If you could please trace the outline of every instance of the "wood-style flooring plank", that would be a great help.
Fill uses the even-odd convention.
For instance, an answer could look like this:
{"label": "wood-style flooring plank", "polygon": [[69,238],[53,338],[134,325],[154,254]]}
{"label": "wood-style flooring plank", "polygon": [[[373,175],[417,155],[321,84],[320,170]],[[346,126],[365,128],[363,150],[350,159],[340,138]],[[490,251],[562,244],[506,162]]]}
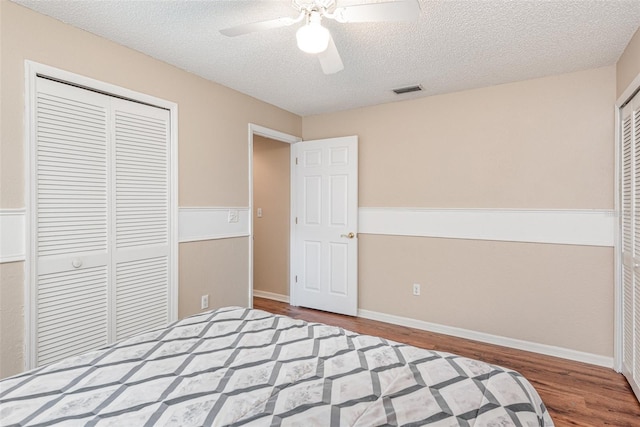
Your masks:
{"label": "wood-style flooring plank", "polygon": [[568,360],[464,339],[365,319],[346,316],[298,307],[293,307],[285,303],[254,297],[254,308],[311,322],[317,322],[337,326],[366,335],[373,335],[427,349],[453,353],[516,370],[525,376],[536,389],[545,403],[556,426],[580,426],[588,427],[597,426],[640,427],[640,405],[624,377],[610,369]]}

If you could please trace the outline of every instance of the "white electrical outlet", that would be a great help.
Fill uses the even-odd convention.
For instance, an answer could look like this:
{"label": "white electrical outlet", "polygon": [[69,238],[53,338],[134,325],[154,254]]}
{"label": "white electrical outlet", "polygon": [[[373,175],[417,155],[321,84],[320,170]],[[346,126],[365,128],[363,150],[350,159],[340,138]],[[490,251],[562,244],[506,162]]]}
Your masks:
{"label": "white electrical outlet", "polygon": [[421,292],[421,285],[416,283],[414,283],[413,286],[413,295],[415,296],[419,296]]}
{"label": "white electrical outlet", "polygon": [[209,306],[209,296],[208,294],[206,295],[202,295],[201,300],[201,309],[207,309]]}

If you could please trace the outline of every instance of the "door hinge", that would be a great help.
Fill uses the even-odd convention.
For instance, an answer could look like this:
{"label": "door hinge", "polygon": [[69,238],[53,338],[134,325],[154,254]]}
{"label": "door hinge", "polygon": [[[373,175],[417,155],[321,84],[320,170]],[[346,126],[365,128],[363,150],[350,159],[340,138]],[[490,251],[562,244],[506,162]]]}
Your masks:
{"label": "door hinge", "polygon": [[295,224],[298,224],[298,217],[296,217],[295,220]]}
{"label": "door hinge", "polygon": [[298,165],[298,157],[296,157],[295,162],[296,165]]}
{"label": "door hinge", "polygon": [[295,283],[299,282],[298,281],[298,278],[296,274],[295,279]]}

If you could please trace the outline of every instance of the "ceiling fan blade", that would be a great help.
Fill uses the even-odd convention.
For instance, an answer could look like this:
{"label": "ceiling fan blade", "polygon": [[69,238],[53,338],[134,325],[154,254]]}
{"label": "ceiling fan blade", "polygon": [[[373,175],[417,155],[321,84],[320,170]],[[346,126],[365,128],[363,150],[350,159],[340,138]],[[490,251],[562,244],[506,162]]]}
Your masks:
{"label": "ceiling fan blade", "polygon": [[233,37],[250,33],[255,32],[277,28],[289,26],[301,21],[304,15],[298,18],[283,17],[271,20],[249,23],[220,30],[220,33],[226,36]]}
{"label": "ceiling fan blade", "polygon": [[420,12],[420,7],[417,0],[401,0],[388,2],[363,4],[337,8],[332,14],[335,20],[342,23],[365,22],[402,21],[407,21],[417,19]]}
{"label": "ceiling fan blade", "polygon": [[329,45],[325,51],[317,55],[324,74],[334,74],[344,69],[344,66],[339,53],[332,37],[329,37]]}

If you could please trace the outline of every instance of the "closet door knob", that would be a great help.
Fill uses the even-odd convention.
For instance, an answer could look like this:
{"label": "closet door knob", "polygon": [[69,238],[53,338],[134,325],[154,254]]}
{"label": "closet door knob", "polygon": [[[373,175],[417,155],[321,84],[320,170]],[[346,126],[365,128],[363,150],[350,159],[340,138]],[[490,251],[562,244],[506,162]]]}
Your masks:
{"label": "closet door knob", "polygon": [[83,263],[81,259],[74,259],[72,262],[72,266],[75,268],[79,268],[81,267]]}

